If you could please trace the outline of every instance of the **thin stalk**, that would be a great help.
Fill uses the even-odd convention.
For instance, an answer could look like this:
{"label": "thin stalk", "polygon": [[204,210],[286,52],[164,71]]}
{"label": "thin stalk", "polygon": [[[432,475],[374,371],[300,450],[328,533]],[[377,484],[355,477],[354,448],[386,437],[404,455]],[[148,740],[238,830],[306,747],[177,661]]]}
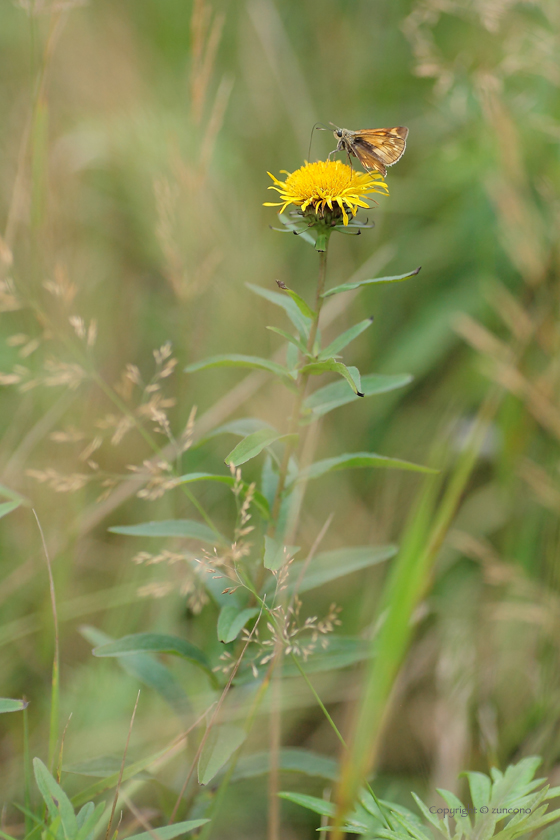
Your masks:
{"label": "thin stalk", "polygon": [[[320,315],[324,299],[322,295],[325,288],[329,235],[327,235],[325,250],[319,253],[319,271],[315,299],[314,316],[311,325],[306,348],[308,353],[313,353],[317,335]],[[270,531],[275,532],[283,494],[285,488],[289,461],[295,449],[294,444],[286,444],[279,472],[278,484],[272,509]],[[299,426],[301,409],[310,373],[299,374],[297,382],[297,392],[295,398],[288,431],[290,435],[297,434]]]}
{"label": "thin stalk", "polygon": [[55,589],[51,563],[43,530],[36,512],[33,508],[33,514],[37,523],[47,564],[54,629],[54,650],[52,674],[51,701],[49,736],[49,746],[48,755],[49,767],[53,772],[59,728],[59,665],[60,661],[58,616],[57,611]]}
{"label": "thin stalk", "polygon": [[[345,750],[349,750],[346,742],[315,689],[304,670],[298,658],[292,652],[291,657],[315,699],[329,723],[335,734]],[[370,785],[366,781],[366,786],[369,792],[379,809],[381,816],[385,823],[387,829],[392,829],[393,827],[385,814],[384,809]]]}
{"label": "thin stalk", "polygon": [[31,782],[32,776],[29,737],[29,723],[27,705],[23,710],[23,751],[24,773],[24,793],[25,817],[25,827],[26,835],[29,835],[33,828],[33,821],[31,815]]}

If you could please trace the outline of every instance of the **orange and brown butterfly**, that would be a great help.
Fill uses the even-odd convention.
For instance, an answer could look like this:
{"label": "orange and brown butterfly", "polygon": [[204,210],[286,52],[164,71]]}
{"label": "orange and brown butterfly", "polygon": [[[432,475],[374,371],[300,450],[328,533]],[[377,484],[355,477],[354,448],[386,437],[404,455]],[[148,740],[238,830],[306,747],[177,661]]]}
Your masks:
{"label": "orange and brown butterfly", "polygon": [[331,154],[341,150],[358,158],[363,167],[369,171],[374,169],[380,172],[382,176],[386,176],[386,167],[394,164],[401,158],[405,150],[409,128],[402,126],[377,129],[366,129],[354,131],[337,127],[333,133],[338,142],[337,147]]}

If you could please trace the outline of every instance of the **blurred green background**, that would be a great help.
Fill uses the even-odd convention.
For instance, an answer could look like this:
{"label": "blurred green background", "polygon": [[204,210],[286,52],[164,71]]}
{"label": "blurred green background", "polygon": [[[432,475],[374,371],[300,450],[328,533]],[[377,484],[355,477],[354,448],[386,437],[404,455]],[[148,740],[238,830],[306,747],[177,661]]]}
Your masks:
{"label": "blurred green background", "polygon": [[[174,579],[173,568],[136,566],[131,558],[146,545],[107,533],[109,526],[199,514],[177,490],[151,502],[137,498],[129,468],[152,454],[136,430],[111,444],[115,409],[100,384],[115,385],[130,363],[149,381],[154,369],[153,350],[170,340],[178,367],[162,384],[172,427],[179,434],[196,404],[200,435],[234,418],[252,416],[283,423],[290,406],[278,388],[232,370],[182,374],[185,364],[215,353],[273,354],[282,346],[265,324],[286,327],[280,312],[245,288],[246,281],[274,290],[278,278],[311,301],[316,275],[316,254],[295,236],[274,233],[267,172],[293,171],[308,158],[311,129],[317,120],[350,128],[409,126],[407,153],[387,177],[391,194],[368,214],[376,226],[358,238],[332,237],[328,283],[408,271],[422,264],[421,274],[406,283],[347,296],[328,311],[327,338],[371,314],[375,323],[344,355],[364,373],[411,373],[415,379],[405,389],[338,409],[322,423],[317,457],[363,449],[426,463],[436,443],[452,462],[486,394],[497,393],[500,408],[438,563],[433,587],[421,609],[413,648],[399,679],[379,765],[379,787],[409,805],[408,790],[456,789],[458,772],[541,752],[554,782],[559,756],[560,367],[558,319],[558,244],[560,155],[560,6],[556,0],[236,0],[92,0],[88,2],[0,2],[0,272],[2,407],[0,414],[0,482],[30,499],[42,523],[52,557],[61,621],[62,721],[73,713],[64,748],[68,763],[122,750],[138,683],[113,661],[96,660],[78,628],[90,623],[114,637],[148,629],[176,632],[219,656],[213,605],[194,616],[177,590],[162,599],[138,598],[138,587]],[[44,751],[53,642],[47,572],[36,525],[27,506],[1,521],[1,695],[29,697],[34,751]],[[406,473],[353,471],[311,486],[300,537],[309,545],[331,511],[335,514],[324,548],[398,541],[407,511],[423,480]],[[369,626],[385,571],[378,567],[311,594],[306,610],[322,614],[334,598],[342,606],[343,634],[358,634]],[[336,755],[336,744],[307,693],[294,680],[293,703],[284,720],[284,742]],[[135,756],[157,748],[185,728],[157,694],[145,689],[133,740]],[[0,803],[16,795],[21,771],[20,722],[3,715],[0,731]],[[341,726],[360,687],[358,670],[317,675],[317,683]],[[226,836],[262,836],[265,805],[240,784]],[[80,343],[71,316],[97,321],[97,342],[88,352],[95,375],[67,388]],[[166,810],[183,781],[185,764],[176,764],[142,792],[146,809]],[[190,450],[187,469],[220,472],[233,439],[226,434]],[[234,505],[224,488],[202,485],[195,497],[226,532]],[[199,715],[206,706],[208,685],[196,671],[168,662]],[[324,158],[334,145],[331,134],[315,132],[310,159]],[[312,836],[307,818],[290,806],[290,836]],[[115,478],[115,489],[94,479],[96,471]],[[250,747],[265,748],[265,724]],[[94,455],[83,450],[100,435],[102,442]],[[258,477],[258,466],[247,465],[245,479]]]}

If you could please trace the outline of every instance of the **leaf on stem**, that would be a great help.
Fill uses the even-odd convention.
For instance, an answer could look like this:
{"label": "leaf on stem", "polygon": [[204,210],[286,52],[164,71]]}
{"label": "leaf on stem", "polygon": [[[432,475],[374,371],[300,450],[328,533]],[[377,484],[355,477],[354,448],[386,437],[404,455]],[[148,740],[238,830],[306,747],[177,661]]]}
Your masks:
{"label": "leaf on stem", "polygon": [[353,366],[348,367],[341,362],[339,362],[334,359],[326,359],[322,361],[312,362],[303,366],[300,370],[301,373],[307,373],[313,375],[319,375],[325,372],[334,372],[343,377],[348,383],[355,394],[359,397],[363,397],[364,395],[361,389],[361,379],[360,374],[357,368]]}
{"label": "leaf on stem", "polygon": [[311,324],[311,320],[302,314],[292,299],[286,296],[255,285],[250,283],[246,283],[247,287],[256,294],[283,308],[289,318],[298,331],[301,337],[306,340],[308,337]]}
{"label": "leaf on stem", "polygon": [[412,271],[401,275],[397,275],[363,280],[362,281],[346,283],[332,288],[323,293],[322,297],[325,298],[339,293],[356,289],[368,285],[383,283],[389,283],[400,282],[417,275],[421,271],[421,266]]}
{"label": "leaf on stem", "polygon": [[258,614],[260,610],[256,607],[241,609],[233,604],[228,604],[222,608],[219,617],[217,627],[217,633],[219,641],[227,644],[235,640],[248,622]]}
{"label": "leaf on stem", "polygon": [[242,440],[229,454],[225,460],[226,465],[240,466],[255,457],[272,444],[279,441],[293,441],[297,440],[297,435],[292,435],[280,434],[275,430],[264,429],[255,432]]}
{"label": "leaf on stem", "polygon": [[[280,750],[278,756],[278,766],[280,771],[301,773],[308,776],[324,779],[334,782],[338,780],[338,762],[334,759],[302,748],[288,747]],[[238,763],[232,778],[232,782],[262,776],[269,772],[270,766],[270,753],[266,751],[242,757]]]}
{"label": "leaf on stem", "polygon": [[[349,390],[343,382],[334,382],[312,393],[303,403],[303,410],[312,413],[302,419],[302,423],[310,423],[334,409],[358,399],[357,395]],[[369,374],[361,378],[361,388],[364,398],[391,391],[409,384],[413,377],[408,374],[389,375]]]}
{"label": "leaf on stem", "polygon": [[4,698],[0,698],[0,713],[6,713],[24,710],[28,706],[28,702],[24,700],[16,699]]}
{"label": "leaf on stem", "polygon": [[115,526],[108,529],[112,533],[142,537],[168,537],[193,539],[212,544],[230,545],[228,541],[221,535],[206,525],[192,520],[163,520],[161,521],[152,521],[129,526]]}
{"label": "leaf on stem", "polygon": [[274,538],[266,535],[265,540],[264,565],[268,570],[275,571],[279,569],[292,559],[300,549],[298,546],[286,545]]}
{"label": "leaf on stem", "polygon": [[334,356],[369,327],[373,321],[373,315],[350,328],[344,332],[331,342],[318,356],[319,360],[327,359]]}
{"label": "leaf on stem", "polygon": [[[306,567],[306,561],[300,561],[291,565],[288,589],[288,593],[295,591],[302,593],[319,587],[352,573],[378,564],[394,556],[397,552],[397,546],[389,544],[382,546],[360,546],[343,548],[317,554]],[[305,572],[300,582],[300,576],[305,567]]]}
{"label": "leaf on stem", "polygon": [[19,507],[21,503],[18,501],[9,501],[11,502],[0,503],[0,519],[13,511]]}
{"label": "leaf on stem", "polygon": [[303,298],[295,292],[287,287],[283,281],[277,280],[276,282],[279,288],[287,294],[294,302],[304,317],[308,318],[312,320],[316,318],[316,312],[310,308]]}
{"label": "leaf on stem", "polygon": [[68,797],[39,758],[33,758],[33,766],[36,783],[48,809],[51,820],[59,815],[64,836],[67,840],[74,840],[78,830],[74,809]]}
{"label": "leaf on stem", "polygon": [[309,356],[312,355],[308,353],[306,345],[300,340],[293,336],[285,330],[275,327],[271,326],[267,326],[267,329],[279,335],[291,344],[295,346],[304,356]]}
{"label": "leaf on stem", "polygon": [[[190,705],[187,696],[168,668],[161,662],[149,653],[126,654],[116,657],[118,663],[126,673],[158,692],[178,714],[183,714],[190,709]],[[81,626],[79,632],[93,647],[113,643],[114,639],[96,628],[89,626]],[[113,771],[107,771],[107,773],[97,773],[96,775],[104,776]]]}
{"label": "leaf on stem", "polygon": [[297,478],[298,481],[315,479],[327,473],[344,469],[362,468],[366,467],[373,468],[387,468],[407,470],[433,474],[439,472],[434,469],[403,460],[366,452],[349,453],[316,462],[300,472]]}
{"label": "leaf on stem", "polygon": [[204,785],[208,784],[242,744],[247,737],[247,733],[240,727],[227,724],[219,726],[212,727],[201,753],[198,763],[198,778],[199,784]]}
{"label": "leaf on stem", "polygon": [[188,365],[183,371],[190,373],[216,367],[235,367],[248,368],[266,371],[278,377],[286,384],[290,387],[294,384],[292,375],[288,369],[277,363],[267,359],[254,356],[239,354],[220,354],[208,358]]}
{"label": "leaf on stem", "polygon": [[[230,487],[234,486],[236,482],[235,478],[230,475],[218,475],[206,473],[190,473],[179,477],[176,483],[183,484],[193,483],[201,481],[209,481],[224,484]],[[269,518],[270,514],[270,508],[267,500],[259,491],[254,491],[253,502],[260,512],[265,518]],[[246,482],[242,482],[245,493],[249,486]]]}
{"label": "leaf on stem", "polygon": [[170,634],[150,633],[139,633],[128,635],[108,644],[104,644],[93,649],[93,655],[97,657],[116,657],[133,654],[150,652],[151,653],[165,653],[178,656],[189,661],[214,676],[207,658],[203,651],[184,639]]}
{"label": "leaf on stem", "polygon": [[164,826],[152,829],[150,832],[144,832],[134,835],[128,837],[127,840],[171,840],[183,834],[187,833],[208,823],[210,819],[197,819]]}

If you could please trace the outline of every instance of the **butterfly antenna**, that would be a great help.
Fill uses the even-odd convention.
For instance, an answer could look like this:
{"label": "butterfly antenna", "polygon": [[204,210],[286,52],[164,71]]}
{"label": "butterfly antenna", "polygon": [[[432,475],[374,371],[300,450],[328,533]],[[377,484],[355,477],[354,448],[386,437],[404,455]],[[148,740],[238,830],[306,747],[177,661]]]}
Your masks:
{"label": "butterfly antenna", "polygon": [[311,156],[311,150],[312,142],[315,130],[330,130],[326,127],[325,127],[323,123],[316,122],[312,128],[310,138],[308,157],[309,159]]}

